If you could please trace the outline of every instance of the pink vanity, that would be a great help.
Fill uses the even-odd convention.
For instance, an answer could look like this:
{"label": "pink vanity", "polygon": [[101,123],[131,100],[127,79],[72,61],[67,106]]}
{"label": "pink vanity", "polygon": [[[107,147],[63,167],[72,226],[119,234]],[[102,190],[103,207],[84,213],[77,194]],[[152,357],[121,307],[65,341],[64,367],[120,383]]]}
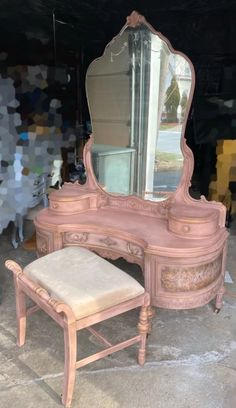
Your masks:
{"label": "pink vanity", "polygon": [[173,309],[186,309],[201,306],[216,298],[216,309],[220,309],[222,303],[226,256],[227,232],[225,226],[225,208],[222,204],[208,201],[203,197],[199,200],[192,199],[188,192],[193,169],[193,156],[184,139],[185,128],[195,84],[193,66],[184,54],[174,51],[168,41],[148,24],[143,16],[134,11],[127,19],[127,23],[106,48],[103,55],[92,63],[87,72],[86,87],[92,123],[93,135],[84,147],[84,161],[87,177],[85,185],[65,183],[62,188],[50,194],[50,208],[40,211],[35,220],[38,255],[42,256],[63,247],[77,245],[86,247],[109,259],[123,258],[130,262],[140,265],[144,274],[145,288],[150,293],[152,306]]}

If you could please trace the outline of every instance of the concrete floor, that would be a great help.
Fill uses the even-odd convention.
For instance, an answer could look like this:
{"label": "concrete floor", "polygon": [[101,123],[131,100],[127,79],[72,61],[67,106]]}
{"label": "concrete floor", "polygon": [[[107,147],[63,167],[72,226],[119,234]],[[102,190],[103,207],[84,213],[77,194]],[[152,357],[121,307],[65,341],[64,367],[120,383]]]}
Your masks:
{"label": "concrete floor", "polygon": [[[219,315],[214,314],[212,304],[196,309],[185,311],[172,311],[157,309],[153,324],[153,329],[148,341],[148,350],[147,361],[143,369],[136,364],[136,346],[131,347],[85,367],[77,371],[76,383],[72,408],[119,408],[236,408],[236,255],[235,251],[236,231],[236,223],[232,223],[230,230],[228,263],[227,268],[234,283],[226,283],[226,289],[231,293],[225,296],[224,305]],[[16,332],[14,294],[11,274],[5,270],[4,263],[5,259],[15,259],[24,266],[36,257],[34,252],[27,252],[20,246],[17,250],[11,247],[8,229],[0,237],[0,272],[3,288],[3,297],[0,311],[0,408],[55,408],[61,406],[60,399],[63,376],[63,334],[61,328],[41,311],[28,318],[28,326],[26,344],[21,348],[16,347]],[[129,334],[136,322],[137,316],[136,311],[124,316],[106,322],[101,330],[104,334],[108,332],[111,338],[115,338],[115,328],[122,328],[124,335]],[[85,331],[79,335],[80,356],[97,349],[100,345],[92,335]],[[118,265],[140,279],[141,273],[138,267],[119,260]],[[26,236],[31,234],[32,224],[28,222],[26,230]]]}

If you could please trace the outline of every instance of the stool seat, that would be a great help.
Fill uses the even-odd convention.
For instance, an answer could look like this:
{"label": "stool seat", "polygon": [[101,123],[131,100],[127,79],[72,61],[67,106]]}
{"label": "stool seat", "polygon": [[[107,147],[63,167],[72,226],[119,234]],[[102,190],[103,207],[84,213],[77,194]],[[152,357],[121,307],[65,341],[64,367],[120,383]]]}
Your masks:
{"label": "stool seat", "polygon": [[77,320],[102,311],[106,309],[136,297],[144,293],[144,288],[133,278],[109,262],[87,249],[82,247],[67,247],[54,252],[36,260],[26,266],[23,271],[26,276],[39,285],[47,290],[51,297],[55,298],[65,303],[70,306]]}

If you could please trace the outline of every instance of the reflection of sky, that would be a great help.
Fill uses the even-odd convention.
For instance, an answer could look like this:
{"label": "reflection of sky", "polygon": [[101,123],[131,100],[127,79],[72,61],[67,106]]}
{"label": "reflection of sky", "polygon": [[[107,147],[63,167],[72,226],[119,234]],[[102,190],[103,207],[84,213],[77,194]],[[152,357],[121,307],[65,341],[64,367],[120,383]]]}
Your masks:
{"label": "reflection of sky", "polygon": [[176,74],[176,61],[175,56],[174,54],[170,54],[169,60],[168,69],[166,80],[166,88],[170,86],[172,77]]}
{"label": "reflection of sky", "polygon": [[175,76],[181,76],[186,78],[187,79],[191,79],[191,72],[188,61],[184,59],[181,55],[171,54],[170,53],[168,68],[168,71],[166,83],[167,88],[170,85],[172,77]]}
{"label": "reflection of sky", "polygon": [[169,59],[167,73],[165,83],[165,89],[166,89],[170,86],[172,78],[176,75],[176,71],[178,71],[176,57],[176,55],[171,53],[169,56]]}
{"label": "reflection of sky", "polygon": [[181,133],[180,131],[174,131],[168,130],[166,131],[159,131],[157,142],[157,146],[156,147],[158,151],[169,153],[182,154],[181,151],[180,145]]}

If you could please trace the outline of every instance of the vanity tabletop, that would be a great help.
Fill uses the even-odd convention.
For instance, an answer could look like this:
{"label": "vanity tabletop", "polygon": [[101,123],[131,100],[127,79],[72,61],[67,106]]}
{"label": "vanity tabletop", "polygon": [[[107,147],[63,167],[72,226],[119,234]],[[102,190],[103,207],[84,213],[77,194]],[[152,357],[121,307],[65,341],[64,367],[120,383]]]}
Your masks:
{"label": "vanity tabletop", "polygon": [[140,240],[140,245],[144,248],[146,252],[159,251],[163,254],[174,249],[175,256],[181,256],[183,253],[191,255],[193,249],[195,254],[203,252],[206,253],[207,246],[213,250],[217,250],[225,239],[227,234],[226,228],[219,228],[216,234],[206,237],[189,238],[187,234],[178,235],[168,230],[168,224],[167,220],[151,216],[137,214],[133,211],[107,207],[94,210],[90,210],[76,214],[64,215],[57,214],[49,209],[44,209],[40,211],[35,220],[36,227],[49,230],[49,231],[68,232],[85,231],[122,238],[135,241],[137,244]]}

